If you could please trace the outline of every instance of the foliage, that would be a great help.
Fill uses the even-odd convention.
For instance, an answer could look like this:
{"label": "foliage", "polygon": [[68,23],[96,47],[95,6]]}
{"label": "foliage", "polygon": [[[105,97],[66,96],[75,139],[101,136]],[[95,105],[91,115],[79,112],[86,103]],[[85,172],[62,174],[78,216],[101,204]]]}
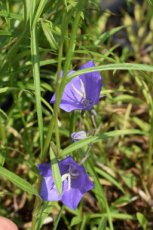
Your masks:
{"label": "foliage", "polygon": [[[138,2],[125,1],[125,6],[118,12],[104,11],[100,10],[100,4],[106,4],[98,1],[52,0],[21,0],[0,0],[0,97],[0,177],[1,181],[0,188],[0,215],[10,218],[16,222],[20,229],[76,229],[113,230],[152,229],[153,221],[152,207],[153,185],[152,161],[153,143],[153,104],[152,100],[153,54],[152,44],[153,38],[153,20],[151,0]],[[56,186],[61,192],[61,180],[57,160],[63,159],[69,154],[78,162],[82,162],[94,184],[94,189],[86,194],[76,210],[72,210],[56,202],[43,202],[38,195],[41,181],[37,167],[39,163],[49,162],[51,157],[57,163],[52,166]],[[73,78],[80,74],[101,71],[103,86],[101,91],[99,103],[94,106],[96,112],[92,113],[87,111],[83,114],[79,111],[67,113],[59,109],[59,104],[65,85]],[[71,133],[85,129],[88,138],[72,143]],[[97,66],[91,68],[78,70],[79,66],[92,59]],[[58,97],[54,106],[49,103],[54,91]],[[77,70],[67,78],[68,70]],[[63,69],[63,76],[61,81],[60,74]]]}

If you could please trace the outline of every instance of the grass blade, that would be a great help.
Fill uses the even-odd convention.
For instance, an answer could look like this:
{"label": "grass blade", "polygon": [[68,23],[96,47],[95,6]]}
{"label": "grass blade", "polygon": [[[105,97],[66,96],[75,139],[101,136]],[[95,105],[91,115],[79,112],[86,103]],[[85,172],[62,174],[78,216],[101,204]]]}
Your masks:
{"label": "grass blade", "polygon": [[0,166],[0,175],[5,177],[6,178],[11,182],[21,189],[22,190],[30,194],[34,195],[39,196],[39,195],[36,189],[28,182],[20,177],[14,173],[10,171],[5,168]]}

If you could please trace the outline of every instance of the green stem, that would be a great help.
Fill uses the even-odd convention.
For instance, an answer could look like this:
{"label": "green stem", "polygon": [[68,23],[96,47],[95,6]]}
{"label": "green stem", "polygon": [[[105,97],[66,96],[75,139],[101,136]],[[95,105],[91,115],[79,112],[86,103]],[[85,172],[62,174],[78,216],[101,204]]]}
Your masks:
{"label": "green stem", "polygon": [[[150,119],[150,128],[149,143],[149,149],[147,163],[147,167],[146,167],[148,175],[150,175],[150,174],[152,170],[152,166],[151,168],[152,164],[153,155],[152,151],[153,149],[153,115],[152,113],[152,117]],[[153,113],[153,109],[153,107],[151,112]]]}
{"label": "green stem", "polygon": [[[32,68],[34,80],[35,95],[36,103],[36,108],[38,121],[38,125],[40,138],[40,147],[41,149],[40,158],[42,158],[43,152],[43,122],[42,113],[41,98],[40,81],[40,77],[39,58],[38,46],[37,35],[37,27],[36,23],[32,23],[33,21],[34,12],[36,7],[36,0],[33,0],[31,3],[31,11],[30,24],[31,42],[31,48],[32,64]],[[32,230],[36,230],[36,227],[39,210],[41,203],[41,201],[39,197],[36,197],[33,211],[32,216]],[[41,182],[41,178],[39,178],[37,183],[36,186],[38,190],[39,190]]]}
{"label": "green stem", "polygon": [[[64,67],[63,77],[61,79],[60,76],[61,65],[62,61],[63,47],[64,40],[62,35],[59,51],[58,58],[58,65],[57,78],[56,97],[56,101],[54,107],[54,113],[51,120],[49,129],[43,149],[42,154],[41,152],[40,159],[42,163],[45,159],[47,150],[55,127],[56,141],[57,146],[59,151],[60,145],[60,143],[58,127],[58,119],[59,105],[65,85],[67,78],[67,72],[68,72],[75,46],[74,46],[76,38],[77,30],[78,27],[81,14],[82,5],[82,1],[80,2],[79,2],[77,7],[76,16],[74,20],[73,28],[71,34],[69,49],[68,50]],[[32,25],[32,17],[33,15],[31,11],[31,42],[33,61],[33,69],[34,73],[37,73],[37,78],[35,78],[35,90],[37,85],[40,90],[40,86],[39,66],[39,62],[37,49],[36,30],[36,25]],[[32,226],[32,230],[36,230],[37,220],[41,204],[41,200],[40,199],[36,197],[36,198],[33,211]],[[38,124],[42,124],[42,114],[40,108],[41,99],[40,96],[40,92],[39,89],[36,93],[36,101],[37,111],[40,111],[40,116],[38,116]],[[39,126],[39,129],[41,141],[41,148],[43,143],[42,128],[44,126]],[[32,11],[34,12],[36,1],[34,0],[32,4]],[[39,190],[41,182],[41,178],[39,178],[38,181],[37,187]],[[63,31],[63,28],[66,28],[63,23],[62,27],[62,29],[64,35],[65,33],[65,29]],[[67,26],[68,20],[66,24],[63,19],[63,21]]]}
{"label": "green stem", "polygon": [[[75,43],[78,26],[81,14],[81,10],[80,5],[82,5],[83,4],[79,3],[77,9],[76,15],[73,26],[72,30],[71,35],[68,52],[67,52],[65,64],[62,78],[59,77],[61,67],[62,55],[62,50],[59,50],[59,60],[58,71],[58,75],[56,91],[56,100],[54,105],[55,121],[56,142],[58,148],[58,152],[59,152],[60,144],[58,127],[58,123],[57,125],[58,119],[59,107],[60,101],[62,97],[62,93],[63,93],[67,78],[67,75],[71,61],[75,47]],[[63,33],[64,35],[66,30],[67,31],[64,25],[63,26]],[[63,50],[63,39],[61,43],[61,47]],[[65,21],[64,24],[66,24]]]}
{"label": "green stem", "polygon": [[38,124],[40,139],[41,154],[42,154],[43,144],[43,122],[42,113],[41,98],[40,81],[40,76],[39,59],[38,47],[37,36],[37,30],[36,25],[33,25],[33,27],[31,31],[31,49],[32,61],[32,65],[34,81],[35,94],[36,102],[36,108],[37,112]]}
{"label": "green stem", "polygon": [[74,133],[75,127],[75,111],[71,111],[73,112],[70,114],[70,122],[69,135],[70,136],[73,131]]}
{"label": "green stem", "polygon": [[64,209],[64,205],[63,205],[60,210],[59,213],[54,222],[54,225],[53,230],[57,230],[58,224],[62,215],[62,213]]}
{"label": "green stem", "polygon": [[[58,94],[59,88],[60,74],[62,63],[63,51],[64,39],[63,39],[65,36],[65,32],[67,29],[68,22],[67,24],[66,19],[66,15],[64,11],[62,22],[62,27],[60,43],[59,47],[58,58],[57,76],[56,81],[56,95]],[[60,140],[58,124],[58,112],[54,104],[54,109],[55,125],[55,133],[56,139],[57,151],[59,154],[60,146]]]}
{"label": "green stem", "polygon": [[[76,38],[77,30],[81,14],[81,10],[83,6],[84,1],[82,1],[78,3],[77,11],[76,12],[76,16],[74,21],[72,30],[69,44],[69,48],[67,52],[65,64],[62,78],[60,78],[60,73],[62,58],[63,41],[61,42],[59,51],[58,60],[59,64],[58,65],[57,84],[56,91],[56,100],[54,106],[54,115],[51,120],[45,143],[43,153],[45,159],[46,154],[52,135],[54,128],[55,123],[57,122],[59,110],[59,106],[62,95],[67,79],[67,75],[71,61],[73,54],[75,46],[74,46]],[[66,27],[68,19],[64,18],[62,26],[64,28],[61,36],[65,35]],[[58,141],[58,137],[56,137],[56,141]],[[71,16],[70,14],[69,17]]]}

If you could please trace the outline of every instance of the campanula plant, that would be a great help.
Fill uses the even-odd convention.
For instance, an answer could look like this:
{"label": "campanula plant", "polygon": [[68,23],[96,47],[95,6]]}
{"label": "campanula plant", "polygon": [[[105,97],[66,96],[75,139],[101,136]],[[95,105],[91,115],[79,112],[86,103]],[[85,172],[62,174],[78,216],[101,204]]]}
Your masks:
{"label": "campanula plant", "polygon": [[62,194],[59,194],[55,186],[50,163],[47,163],[39,164],[38,167],[40,174],[43,178],[40,193],[40,195],[43,200],[50,201],[56,201],[60,200],[67,206],[72,209],[76,209],[81,199],[86,192],[92,189],[94,185],[93,184],[85,170],[84,167],[76,163],[70,155],[63,160],[59,161],[58,164],[60,170],[62,181]]}
{"label": "campanula plant", "polygon": [[[153,229],[152,211],[153,189],[153,83],[153,17],[151,4],[153,0],[129,1],[112,1],[109,5],[107,1],[69,0],[48,1],[42,0],[23,1],[11,0],[0,0],[0,70],[0,181],[0,228],[7,230],[2,225],[1,219],[5,217],[13,220],[19,229],[36,230],[53,230],[63,229],[84,230],[88,229],[97,230]],[[101,72],[104,72],[105,79],[101,78]],[[73,69],[79,63],[80,68]],[[97,107],[98,100],[102,101]]]}
{"label": "campanula plant", "polygon": [[[60,108],[67,112],[70,112],[74,110],[90,110],[93,106],[99,102],[99,97],[102,85],[101,74],[97,71],[95,72],[83,74],[74,78],[65,86],[60,103]],[[79,69],[85,69],[90,67],[94,67],[95,65],[93,61],[89,61],[80,67]],[[54,103],[56,99],[56,95],[54,94],[50,101],[50,103]],[[70,71],[69,74],[70,74],[74,71]]]}

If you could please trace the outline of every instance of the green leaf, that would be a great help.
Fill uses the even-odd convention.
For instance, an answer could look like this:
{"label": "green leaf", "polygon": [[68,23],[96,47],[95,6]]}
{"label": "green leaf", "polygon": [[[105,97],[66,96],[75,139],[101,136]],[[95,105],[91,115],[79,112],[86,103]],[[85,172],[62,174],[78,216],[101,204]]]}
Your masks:
{"label": "green leaf", "polygon": [[80,223],[81,223],[82,220],[81,220],[80,216],[77,216],[73,217],[71,222],[71,226],[74,226]]}
{"label": "green leaf", "polygon": [[[111,212],[110,214],[113,219],[127,220],[127,219],[131,220],[135,218],[131,215],[125,213],[121,213],[112,211]],[[108,213],[96,214],[92,213],[94,214],[89,214],[89,218],[94,219],[92,218],[97,218],[108,217]]]}
{"label": "green leaf", "polygon": [[51,143],[50,148],[50,153],[51,165],[53,176],[55,186],[59,194],[63,193],[62,192],[62,180],[58,164],[58,162],[57,162],[53,149],[54,151],[54,147],[53,143]]}
{"label": "green leaf", "polygon": [[64,156],[71,153],[76,150],[82,148],[82,147],[87,145],[95,141],[96,141],[97,137],[88,137],[84,139],[76,142],[72,144],[67,147],[61,152],[61,156]]}
{"label": "green leaf", "polygon": [[23,20],[23,15],[21,15],[9,12],[5,10],[1,10],[0,12],[0,16],[12,19],[21,20]]}
{"label": "green leaf", "polygon": [[112,29],[109,31],[102,33],[100,37],[99,36],[98,40],[96,40],[94,44],[97,45],[101,43],[103,43],[114,34],[121,30],[122,29],[126,27],[124,26],[118,26],[120,27],[116,27]]}
{"label": "green leaf", "polygon": [[124,195],[126,196],[122,196],[115,200],[113,203],[114,206],[119,207],[121,206],[129,203],[133,201],[132,200],[130,196],[128,195]]}
{"label": "green leaf", "polygon": [[21,189],[22,190],[29,193],[30,194],[34,195],[39,196],[38,192],[30,183],[18,176],[14,173],[1,166],[0,167],[0,175],[5,177],[6,178],[11,182]]}
{"label": "green leaf", "polygon": [[125,175],[122,175],[122,177],[125,183],[129,188],[134,188],[132,187],[136,186],[136,177],[131,173],[129,173]]}
{"label": "green leaf", "polygon": [[41,206],[40,209],[40,214],[38,220],[37,218],[37,222],[36,226],[37,226],[36,228],[37,230],[42,228],[43,224],[45,220],[49,215],[51,211],[52,206],[52,202],[44,201]]}
{"label": "green leaf", "polygon": [[35,26],[39,19],[39,18],[41,15],[46,4],[46,0],[40,0],[39,5],[36,10],[36,5],[34,11],[36,12],[33,12],[32,25],[32,29],[34,25]]}
{"label": "green leaf", "polygon": [[124,63],[121,63],[117,64],[109,64],[103,65],[96,67],[92,67],[76,71],[69,75],[69,76],[67,80],[66,84],[71,81],[74,77],[87,73],[89,73],[97,71],[101,71],[116,70],[133,70],[142,71],[153,72],[153,66],[151,65],[140,64]]}
{"label": "green leaf", "polygon": [[147,220],[143,214],[139,212],[137,212],[136,216],[139,223],[143,229],[144,230],[148,229],[147,228],[147,225],[148,221]]}
{"label": "green leaf", "polygon": [[0,94],[3,93],[11,91],[19,90],[19,88],[15,87],[1,87],[0,90]]}
{"label": "green leaf", "polygon": [[125,193],[124,189],[122,187],[115,179],[115,178],[112,177],[112,176],[105,172],[103,170],[96,167],[95,170],[96,172],[110,182],[115,185],[118,189],[124,193]]}
{"label": "green leaf", "polygon": [[8,119],[8,117],[6,113],[1,109],[0,110],[0,117],[1,115],[4,119]]}
{"label": "green leaf", "polygon": [[31,48],[32,64],[33,74],[34,82],[35,94],[36,106],[38,122],[38,127],[39,131],[40,139],[41,152],[40,159],[42,158],[43,140],[43,120],[42,111],[41,98],[41,94],[40,77],[40,73],[39,58],[38,43],[37,39],[38,39],[37,35],[37,31],[35,26],[31,32]]}
{"label": "green leaf", "polygon": [[88,137],[84,139],[74,143],[70,145],[63,150],[61,152],[61,156],[64,156],[70,154],[74,151],[79,149],[87,145],[92,144],[98,142],[102,140],[109,139],[107,138],[113,137],[127,135],[139,134],[140,135],[146,135],[147,133],[140,130],[132,129],[128,129],[126,130],[118,130],[107,132],[97,136]]}
{"label": "green leaf", "polygon": [[134,96],[128,95],[126,94],[122,95],[124,94],[117,96],[114,98],[112,100],[113,103],[124,102],[130,102],[136,104],[141,104],[142,103],[142,99],[138,98],[137,98]]}
{"label": "green leaf", "polygon": [[51,22],[46,20],[47,21],[42,21],[41,19],[41,22],[42,28],[47,40],[49,43],[51,48],[55,49],[56,51],[57,49],[57,43],[55,39],[53,34],[53,30]]}
{"label": "green leaf", "polygon": [[0,30],[0,36],[11,36],[11,32],[6,30]]}

